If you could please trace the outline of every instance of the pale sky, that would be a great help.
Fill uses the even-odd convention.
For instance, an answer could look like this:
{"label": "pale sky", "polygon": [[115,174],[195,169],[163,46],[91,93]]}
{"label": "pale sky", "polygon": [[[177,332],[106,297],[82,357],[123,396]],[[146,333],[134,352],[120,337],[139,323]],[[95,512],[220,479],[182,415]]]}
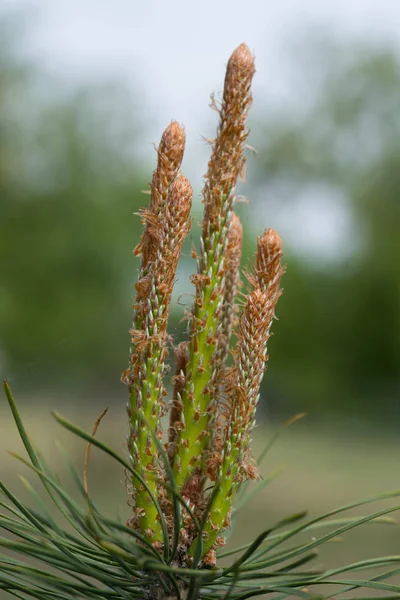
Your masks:
{"label": "pale sky", "polygon": [[[29,35],[20,42],[31,57],[46,66],[47,70],[60,79],[86,82],[111,79],[143,91],[143,120],[151,120],[150,140],[144,146],[145,157],[152,161],[152,145],[162,130],[173,118],[185,124],[187,135],[187,173],[199,190],[206,163],[205,148],[199,135],[213,136],[216,116],[208,108],[210,91],[221,91],[226,63],[233,48],[245,41],[255,54],[257,71],[254,83],[254,104],[258,113],[271,101],[278,102],[296,94],[290,86],[289,72],[286,68],[288,49],[297,40],[318,31],[334,37],[400,44],[400,0],[203,0],[0,0],[0,10],[26,7],[32,24],[28,29]],[[344,224],[343,215],[335,215],[325,206],[319,213],[313,200],[313,215],[309,227],[315,232],[315,220],[319,221],[322,240],[311,240],[305,222],[304,240],[292,240],[293,244],[326,243],[332,228],[332,218]],[[288,236],[293,235],[288,224]]]}
{"label": "pale sky", "polygon": [[400,2],[396,0],[282,0],[204,0],[199,1],[183,0],[0,0],[0,7],[8,8],[23,6],[31,9],[33,24],[27,43],[31,51],[51,68],[73,78],[102,77],[123,78],[126,82],[141,84],[145,95],[157,106],[158,118],[166,122],[179,113],[179,119],[191,125],[205,111],[204,104],[211,90],[220,88],[226,62],[233,49],[244,40],[257,57],[257,73],[253,92],[276,95],[284,85],[279,75],[285,60],[285,46],[312,31],[327,31],[331,36],[400,42]]}

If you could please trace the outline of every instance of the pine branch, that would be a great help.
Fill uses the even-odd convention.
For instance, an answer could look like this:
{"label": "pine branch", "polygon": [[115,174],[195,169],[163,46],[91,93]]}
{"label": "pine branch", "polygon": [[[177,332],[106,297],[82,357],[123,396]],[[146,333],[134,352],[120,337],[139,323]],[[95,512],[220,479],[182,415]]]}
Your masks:
{"label": "pine branch", "polygon": [[[167,351],[167,326],[173,285],[183,243],[191,227],[190,211],[191,207],[192,189],[187,179],[179,173],[184,147],[184,130],[174,121],[164,132],[158,153],[158,163],[151,186],[151,207],[140,212],[145,228],[141,242],[134,252],[143,256],[139,280],[136,285],[136,299],[134,307],[134,327],[130,330],[132,344],[129,368],[123,373],[123,381],[130,387],[130,398],[128,409],[130,424],[129,448],[133,465],[138,469],[154,495],[158,495],[158,481],[162,479],[159,456],[152,433],[162,438],[161,418],[165,411],[163,376]],[[162,534],[156,508],[150,499],[146,489],[133,485],[135,508],[133,524],[140,528],[150,540],[161,542]]]}
{"label": "pine branch", "polygon": [[217,137],[213,144],[203,195],[205,205],[200,256],[198,260],[198,274],[192,278],[197,290],[193,310],[191,335],[185,387],[182,397],[183,409],[183,426],[178,436],[174,467],[174,471],[178,486],[182,489],[185,483],[204,461],[204,454],[209,444],[212,431],[210,424],[215,421],[215,412],[217,408],[213,391],[222,366],[221,354],[218,350],[218,345],[222,339],[221,323],[226,276],[225,253],[227,247],[237,180],[240,174],[244,173],[245,161],[243,153],[248,131],[246,127],[246,118],[252,99],[250,88],[254,72],[254,60],[246,45],[242,44],[233,53],[228,63]]}

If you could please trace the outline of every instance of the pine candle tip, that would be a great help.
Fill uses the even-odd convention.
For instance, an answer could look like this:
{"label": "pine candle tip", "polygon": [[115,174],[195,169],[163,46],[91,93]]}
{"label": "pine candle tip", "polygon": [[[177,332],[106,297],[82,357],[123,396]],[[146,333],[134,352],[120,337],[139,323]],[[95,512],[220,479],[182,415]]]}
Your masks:
{"label": "pine candle tip", "polygon": [[163,133],[161,140],[161,144],[163,144],[167,147],[171,147],[176,143],[183,140],[185,137],[185,130],[183,126],[176,121],[172,120]]}
{"label": "pine candle tip", "polygon": [[255,74],[255,64],[254,57],[245,43],[243,43],[237,47],[230,57],[228,62],[226,74],[226,78],[240,75],[242,78],[244,74],[251,77]]}
{"label": "pine candle tip", "polygon": [[283,273],[283,269],[281,265],[281,260],[283,253],[283,249],[282,240],[279,234],[273,228],[267,228],[257,240],[256,269],[256,278],[263,291],[273,283],[278,284]]}
{"label": "pine candle tip", "polygon": [[258,247],[260,250],[262,249],[270,255],[274,255],[282,251],[282,239],[280,235],[272,228],[267,228],[263,233],[258,239]]}
{"label": "pine candle tip", "polygon": [[172,121],[165,130],[162,135],[159,148],[158,149],[159,154],[166,156],[169,162],[176,162],[180,164],[182,162],[186,138],[184,127],[176,121]]}

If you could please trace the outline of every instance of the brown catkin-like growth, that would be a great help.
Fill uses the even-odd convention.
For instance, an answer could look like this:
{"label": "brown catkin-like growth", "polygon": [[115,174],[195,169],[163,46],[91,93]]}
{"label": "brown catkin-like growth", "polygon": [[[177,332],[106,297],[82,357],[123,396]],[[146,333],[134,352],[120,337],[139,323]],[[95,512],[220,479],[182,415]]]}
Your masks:
{"label": "brown catkin-like growth", "polygon": [[208,166],[204,191],[205,212],[203,226],[203,239],[211,234],[213,229],[221,226],[220,215],[226,213],[233,201],[238,176],[244,174],[245,160],[243,153],[243,147],[248,134],[246,123],[247,115],[252,102],[251,85],[255,71],[254,58],[246,44],[241,44],[232,54],[228,62],[225,79],[222,105],[220,111],[220,122],[217,136],[214,143],[211,157]]}
{"label": "brown catkin-like growth", "polygon": [[268,228],[263,233],[258,239],[255,274],[259,285],[261,289],[265,290],[270,287],[276,287],[279,283],[283,270],[281,263],[281,259],[283,254],[281,237],[274,229]]}
{"label": "brown catkin-like growth", "polygon": [[150,217],[161,214],[167,200],[169,188],[175,179],[180,169],[183,158],[185,146],[185,135],[184,128],[177,121],[172,121],[163,134],[157,152],[158,157],[157,166],[153,174],[151,185],[151,197],[149,210],[141,211],[142,216],[147,213],[147,219],[141,241],[134,250],[134,255],[142,255],[142,261],[141,272],[145,271],[154,260],[156,252],[159,233]]}
{"label": "brown catkin-like growth", "polygon": [[163,133],[158,150],[158,165],[153,175],[152,184],[152,198],[151,207],[153,208],[165,202],[167,197],[165,191],[174,179],[181,165],[183,157],[185,145],[185,136],[184,129],[177,121],[172,121]]}
{"label": "brown catkin-like growth", "polygon": [[[240,318],[237,351],[235,359],[234,375],[235,381],[233,390],[235,395],[234,402],[241,398],[240,402],[244,402],[247,415],[244,423],[246,434],[243,438],[248,449],[250,442],[250,437],[254,422],[259,395],[259,390],[268,357],[267,352],[267,342],[270,336],[270,331],[274,318],[276,305],[281,294],[280,281],[284,271],[280,261],[283,253],[281,237],[272,229],[267,229],[258,239],[255,274],[251,279],[254,289],[248,295],[245,307]],[[240,411],[243,416],[243,406]]]}
{"label": "brown catkin-like growth", "polygon": [[258,400],[259,389],[265,368],[265,363],[267,358],[266,347],[272,322],[277,297],[271,297],[267,292],[257,288],[248,295],[246,305],[240,320],[239,333],[238,354],[236,368],[237,385],[241,392],[241,403],[245,403],[246,412],[248,416],[246,427],[251,427],[254,419],[254,415]]}

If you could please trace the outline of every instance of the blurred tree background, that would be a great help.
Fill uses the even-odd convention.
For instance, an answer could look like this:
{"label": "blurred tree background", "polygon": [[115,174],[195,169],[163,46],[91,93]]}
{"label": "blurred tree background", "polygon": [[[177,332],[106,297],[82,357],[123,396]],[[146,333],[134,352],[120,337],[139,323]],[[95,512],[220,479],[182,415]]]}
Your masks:
{"label": "blurred tree background", "polygon": [[[321,199],[328,197],[331,204],[337,203],[345,209],[347,222],[337,234],[339,244],[334,257],[321,256],[317,261],[297,256],[289,257],[284,286],[286,290],[279,311],[280,321],[275,330],[277,334],[271,344],[274,361],[267,380],[278,392],[276,409],[283,398],[287,409],[306,407],[311,416],[322,410],[360,419],[379,418],[388,423],[391,418],[398,423],[400,386],[400,116],[399,110],[400,64],[398,56],[390,50],[355,45],[349,46],[314,40],[313,44],[306,44],[296,56],[299,77],[298,94],[308,100],[300,111],[285,111],[260,124],[259,136],[261,143],[256,176],[272,207],[289,203],[289,210],[295,210],[294,202],[303,197]],[[300,231],[305,224],[297,218],[296,229]],[[333,221],[330,230],[337,226]]]}
{"label": "blurred tree background", "polygon": [[141,190],[145,188],[148,172],[135,157],[135,139],[141,129],[132,118],[138,111],[138,104],[121,89],[106,85],[96,85],[66,93],[58,82],[46,79],[45,75],[19,61],[17,43],[20,23],[2,22],[0,61],[0,101],[1,151],[0,158],[2,235],[0,241],[1,262],[0,329],[2,369],[11,379],[16,373],[17,383],[33,391],[35,387],[72,390],[90,386],[93,391],[106,388],[109,382],[118,381],[121,368],[126,364],[130,313],[129,301],[135,264],[131,251],[141,231],[140,224],[133,214],[142,201]]}
{"label": "blurred tree background", "polygon": [[[361,47],[341,47],[315,41],[308,44],[296,72],[300,102],[274,113],[254,104],[251,142],[258,147],[258,157],[249,162],[248,191],[256,190],[252,213],[261,210],[260,197],[266,197],[266,227],[284,205],[299,231],[304,224],[294,216],[298,197],[328,198],[344,207],[348,224],[339,235],[341,249],[328,258],[323,252],[318,260],[289,246],[286,254],[287,272],[274,336],[270,344],[271,361],[263,390],[269,414],[282,416],[305,410],[312,416],[342,414],[398,422],[400,381],[400,110],[400,62],[394,51]],[[133,215],[147,199],[140,194],[150,180],[152,167],[138,160],[138,145],[146,138],[145,107],[121,87],[99,84],[68,92],[20,57],[17,43],[19,23],[0,23],[0,196],[1,208],[0,367],[12,383],[33,393],[62,390],[81,394],[90,389],[92,398],[118,389],[120,375],[127,361],[132,292],[137,265],[131,254],[141,230],[138,218]],[[172,331],[182,331],[182,307],[176,306]],[[247,241],[260,231],[259,216],[256,228],[247,223]]]}

